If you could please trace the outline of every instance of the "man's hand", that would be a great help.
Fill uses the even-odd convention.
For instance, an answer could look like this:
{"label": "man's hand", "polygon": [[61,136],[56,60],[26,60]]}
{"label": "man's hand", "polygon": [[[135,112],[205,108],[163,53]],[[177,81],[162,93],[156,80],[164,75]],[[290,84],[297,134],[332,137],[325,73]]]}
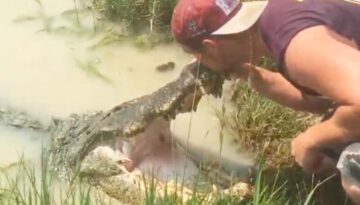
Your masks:
{"label": "man's hand", "polygon": [[321,144],[315,144],[314,136],[307,135],[307,133],[305,132],[296,137],[292,142],[292,154],[295,158],[296,162],[307,172],[312,173],[319,173],[326,170],[334,169],[337,163],[331,159],[322,152]]}
{"label": "man's hand", "polygon": [[308,172],[317,173],[330,168],[334,168],[337,159],[330,159],[328,153],[325,153],[326,150],[331,150],[335,153],[340,153],[350,144],[354,142],[358,142],[359,138],[355,136],[360,136],[360,131],[358,128],[359,117],[355,110],[348,106],[339,106],[335,111],[332,116],[320,123],[311,127],[294,139],[292,143],[292,154],[295,158],[296,162]]}

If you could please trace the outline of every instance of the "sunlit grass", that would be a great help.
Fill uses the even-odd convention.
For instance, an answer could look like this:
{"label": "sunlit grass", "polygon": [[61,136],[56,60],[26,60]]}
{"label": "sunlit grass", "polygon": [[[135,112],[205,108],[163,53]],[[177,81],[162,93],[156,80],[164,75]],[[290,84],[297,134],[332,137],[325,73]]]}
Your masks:
{"label": "sunlit grass", "polygon": [[78,181],[72,184],[66,183],[59,183],[54,173],[49,170],[47,159],[43,158],[40,167],[35,167],[35,165],[25,161],[21,157],[16,167],[11,170],[1,170],[0,180],[1,178],[0,189],[0,204],[23,205],[67,205],[79,205],[102,204],[110,204],[109,200],[104,198],[87,185],[83,184]]}
{"label": "sunlit grass", "polygon": [[306,129],[314,120],[314,116],[293,111],[267,99],[249,88],[245,85],[239,84],[235,84],[234,88],[234,94],[232,98],[232,103],[235,110],[228,114],[224,120],[225,127],[233,132],[234,140],[242,150],[246,150],[252,153],[262,154],[267,160],[267,164],[278,165],[287,165],[292,164],[292,159],[290,153],[290,142],[295,136]]}
{"label": "sunlit grass", "polygon": [[[108,204],[119,204],[114,200],[112,200],[94,188],[82,183],[81,180],[73,180],[72,183],[64,182],[58,183],[56,175],[49,170],[47,159],[45,157],[41,163],[41,167],[37,168],[32,164],[28,163],[21,159],[16,169],[9,172],[4,170],[1,172],[0,195],[0,204],[45,205],[77,205]],[[144,201],[138,202],[132,204],[159,205],[180,205],[184,204],[189,205],[231,205],[235,204],[244,205],[305,205],[316,204],[314,200],[314,192],[321,184],[320,182],[313,185],[306,190],[304,196],[293,194],[289,194],[288,184],[288,180],[282,180],[280,170],[276,175],[274,180],[270,182],[266,180],[263,164],[260,162],[259,171],[254,181],[255,190],[252,195],[244,199],[235,194],[226,194],[212,191],[206,192],[198,192],[195,186],[194,193],[189,200],[183,202],[181,194],[170,194],[165,187],[164,195],[160,196],[156,195],[156,185],[155,180],[147,180]]]}

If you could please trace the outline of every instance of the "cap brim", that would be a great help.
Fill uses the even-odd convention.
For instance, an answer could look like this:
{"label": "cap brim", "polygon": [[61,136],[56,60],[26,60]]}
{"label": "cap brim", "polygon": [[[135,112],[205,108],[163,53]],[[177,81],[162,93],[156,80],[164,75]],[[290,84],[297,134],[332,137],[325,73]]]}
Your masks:
{"label": "cap brim", "polygon": [[244,31],[248,29],[253,25],[254,25],[261,15],[268,3],[268,1],[252,1],[250,2],[243,2],[242,5],[241,9],[225,24],[217,30],[212,33],[212,35],[225,35],[239,33]]}

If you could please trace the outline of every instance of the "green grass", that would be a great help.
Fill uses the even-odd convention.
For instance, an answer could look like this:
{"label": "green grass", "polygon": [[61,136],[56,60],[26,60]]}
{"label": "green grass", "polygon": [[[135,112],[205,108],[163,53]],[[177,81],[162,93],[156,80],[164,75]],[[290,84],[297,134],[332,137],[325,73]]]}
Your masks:
{"label": "green grass", "polygon": [[161,32],[169,30],[170,20],[171,22],[172,11],[177,1],[175,0],[81,0],[82,4],[87,8],[91,8],[96,10],[102,13],[109,19],[113,21],[120,21],[124,22],[128,25],[131,30],[136,31],[140,31],[144,30],[152,32]]}
{"label": "green grass", "polygon": [[227,115],[225,119],[222,119],[226,129],[230,130],[233,134],[234,138],[233,140],[239,145],[239,148],[249,151],[249,152],[263,155],[267,160],[267,164],[286,165],[291,164],[292,160],[290,156],[290,143],[292,139],[297,134],[304,130],[313,122],[314,118],[313,116],[293,111],[275,103],[261,96],[261,95],[250,89],[245,85],[235,84],[232,99],[232,103],[235,108],[235,110]]}
{"label": "green grass", "polygon": [[[173,41],[170,31],[170,25],[172,12],[176,4],[177,0],[79,0],[85,9],[89,9],[103,16],[104,22],[109,20],[125,28],[127,34],[122,33],[118,33],[119,36],[127,35],[128,36],[134,37],[135,45],[139,47],[150,48],[158,44]],[[101,20],[96,23],[97,24],[101,23]]]}
{"label": "green grass", "polygon": [[[293,160],[290,154],[290,143],[293,138],[314,123],[316,117],[310,114],[294,111],[264,97],[257,92],[251,89],[244,83],[237,82],[232,85],[231,104],[234,108],[228,113],[223,109],[220,119],[224,129],[232,134],[234,142],[238,145],[240,150],[245,150],[251,153],[255,153],[257,156],[266,159],[265,166],[273,166],[277,167],[284,166],[293,166]],[[259,63],[260,66],[273,70],[277,67],[272,59],[263,57]]]}
{"label": "green grass", "polygon": [[[118,204],[114,201],[112,201],[102,193],[87,185],[80,182],[80,180],[73,180],[73,183],[62,182],[60,186],[55,175],[49,171],[47,159],[43,159],[40,169],[36,169],[33,164],[21,160],[16,169],[9,171],[2,170],[0,179],[6,179],[1,181],[0,186],[0,204],[43,205],[78,205],[109,204]],[[317,183],[310,185],[302,194],[294,194],[289,188],[289,180],[281,177],[281,170],[279,170],[275,176],[275,180],[267,180],[264,168],[263,163],[260,163],[259,172],[254,181],[255,189],[252,196],[245,199],[241,199],[235,194],[223,194],[219,193],[210,198],[210,193],[195,193],[191,199],[186,202],[181,202],[181,196],[170,194],[166,191],[163,197],[156,197],[155,192],[156,184],[154,180],[148,180],[145,196],[145,200],[140,203],[133,204],[158,205],[217,205],[231,205],[235,204],[244,205],[306,205],[315,204],[314,197],[315,190],[322,184]]]}
{"label": "green grass", "polygon": [[85,184],[80,183],[80,181],[76,180],[71,184],[64,182],[60,184],[53,172],[50,172],[47,159],[42,160],[40,168],[36,168],[34,164],[28,163],[21,158],[16,168],[13,168],[5,170],[0,170],[0,204],[19,205],[79,205],[102,204],[111,204],[108,199],[104,198],[104,195]]}

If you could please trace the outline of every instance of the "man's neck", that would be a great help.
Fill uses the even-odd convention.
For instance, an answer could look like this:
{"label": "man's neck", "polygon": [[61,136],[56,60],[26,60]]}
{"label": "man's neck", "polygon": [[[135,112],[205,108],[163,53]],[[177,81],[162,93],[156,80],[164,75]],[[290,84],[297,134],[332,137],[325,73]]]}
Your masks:
{"label": "man's neck", "polygon": [[258,24],[255,24],[250,30],[252,36],[253,46],[253,59],[255,62],[259,62],[262,57],[270,57],[271,55],[271,54],[263,39],[261,35],[260,30],[258,27]]}

